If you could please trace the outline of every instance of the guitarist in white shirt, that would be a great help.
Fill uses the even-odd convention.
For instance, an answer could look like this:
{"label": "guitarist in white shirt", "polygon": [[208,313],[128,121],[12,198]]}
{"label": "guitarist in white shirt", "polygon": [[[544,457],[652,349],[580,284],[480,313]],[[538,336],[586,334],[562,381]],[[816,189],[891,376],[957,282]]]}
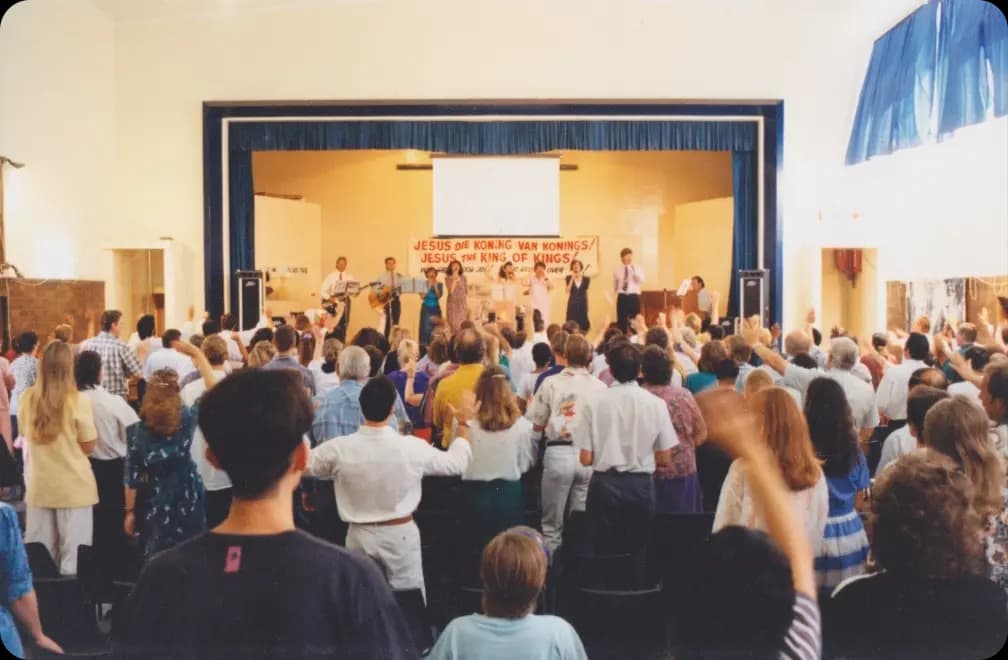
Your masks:
{"label": "guitarist in white shirt", "polygon": [[[320,288],[320,295],[323,300],[331,299],[338,293],[344,293],[346,285],[339,285],[340,282],[356,281],[355,277],[347,271],[347,258],[341,255],[336,262],[336,270],[327,275]],[[344,296],[345,306],[334,330],[335,337],[345,344],[350,311],[350,301],[349,296]]]}

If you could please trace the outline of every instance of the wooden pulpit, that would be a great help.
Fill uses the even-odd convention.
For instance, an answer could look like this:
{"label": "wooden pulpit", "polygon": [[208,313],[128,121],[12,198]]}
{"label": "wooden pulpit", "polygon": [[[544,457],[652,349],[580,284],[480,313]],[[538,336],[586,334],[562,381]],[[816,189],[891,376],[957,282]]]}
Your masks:
{"label": "wooden pulpit", "polygon": [[682,298],[673,291],[664,289],[659,291],[642,291],[641,296],[641,312],[644,316],[645,322],[649,327],[656,324],[659,313],[664,313],[667,320],[671,318],[671,310],[681,307],[682,303]]}

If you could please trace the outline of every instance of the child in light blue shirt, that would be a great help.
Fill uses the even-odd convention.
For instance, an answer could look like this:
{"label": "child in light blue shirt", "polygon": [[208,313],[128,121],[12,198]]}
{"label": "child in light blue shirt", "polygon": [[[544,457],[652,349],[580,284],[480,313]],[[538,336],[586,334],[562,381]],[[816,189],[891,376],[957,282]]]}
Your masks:
{"label": "child in light blue shirt", "polygon": [[587,656],[578,634],[568,622],[556,616],[532,614],[539,596],[545,584],[548,564],[548,552],[540,534],[529,527],[514,527],[497,535],[484,550],[481,563],[481,577],[483,585],[482,603],[485,614],[473,614],[454,619],[440,636],[429,657],[433,660],[462,660],[470,658],[485,660],[511,660],[516,657],[531,660],[586,660]]}

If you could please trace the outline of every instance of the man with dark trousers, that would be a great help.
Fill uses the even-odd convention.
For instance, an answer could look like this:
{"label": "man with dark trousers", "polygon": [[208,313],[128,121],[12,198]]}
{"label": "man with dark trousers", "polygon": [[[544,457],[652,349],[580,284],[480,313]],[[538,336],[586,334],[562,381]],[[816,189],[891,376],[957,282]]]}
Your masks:
{"label": "man with dark trousers", "polygon": [[644,271],[640,266],[632,263],[633,253],[630,248],[625,248],[620,251],[621,263],[613,270],[613,288],[617,295],[617,319],[622,332],[627,333],[631,320],[640,313],[640,302],[641,286],[644,281]]}
{"label": "man with dark trousers", "polygon": [[[400,285],[403,276],[396,272],[396,259],[388,256],[385,260],[385,271],[377,279],[381,288],[389,287],[392,295],[386,305],[377,310],[378,318],[376,327],[382,328],[387,340],[390,335],[391,327],[399,324],[401,309],[399,294],[396,287]],[[391,349],[396,350],[396,346]]]}

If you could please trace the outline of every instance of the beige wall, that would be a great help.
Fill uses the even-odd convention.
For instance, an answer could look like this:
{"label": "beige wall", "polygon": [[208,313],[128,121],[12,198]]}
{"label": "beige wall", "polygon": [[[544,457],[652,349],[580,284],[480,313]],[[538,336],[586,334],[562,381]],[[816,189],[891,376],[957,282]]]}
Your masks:
{"label": "beige wall", "polygon": [[868,339],[872,333],[884,327],[884,319],[880,322],[875,319],[875,313],[880,297],[879,288],[885,285],[878,279],[878,249],[864,249],[862,255],[862,270],[857,276],[853,286],[848,278],[835,265],[835,248],[826,248],[821,251],[821,309],[818,326],[827,337],[831,328],[838,326],[845,328],[848,333],[859,338]]}
{"label": "beige wall", "polygon": [[[597,272],[588,294],[592,324],[599,326],[612,311],[611,273],[622,247],[631,246],[647,274],[646,288],[675,287],[678,283],[663,267],[674,260],[672,233],[662,228],[672,226],[672,210],[682,203],[731,193],[730,155],[719,152],[566,152],[561,162],[578,164],[578,170],[561,172],[560,189],[561,234],[566,235],[599,235],[601,279]],[[322,212],[321,253],[323,275],[334,268],[337,256],[348,256],[350,272],[363,281],[379,274],[386,255],[398,259],[401,273],[407,266],[407,246],[409,237],[428,236],[432,233],[432,192],[430,171],[396,171],[396,163],[405,162],[406,154],[396,151],[351,151],[343,152],[259,152],[252,158],[256,191],[303,195],[306,200],[319,204]],[[351,333],[374,320],[362,295],[351,317]],[[419,308],[417,296],[405,296],[402,323],[415,329]],[[553,294],[553,319],[563,318],[567,300],[559,285]],[[730,258],[730,232],[725,246]]]}
{"label": "beige wall", "polygon": [[[273,289],[273,293],[266,296],[266,304],[274,315],[285,315],[291,312],[319,307],[319,284],[324,276],[321,265],[321,207],[314,203],[256,195],[255,200],[255,224],[256,268],[270,273],[270,282],[266,285]],[[291,268],[307,268],[308,274],[279,277],[274,269],[285,270]]]}
{"label": "beige wall", "polygon": [[720,293],[719,311],[721,315],[726,315],[731,277],[731,265],[733,230],[733,197],[727,197],[683,204],[675,207],[671,243],[667,244],[672,258],[668,261],[671,272],[669,288],[675,288],[683,280],[696,275],[703,276],[707,291]]}

